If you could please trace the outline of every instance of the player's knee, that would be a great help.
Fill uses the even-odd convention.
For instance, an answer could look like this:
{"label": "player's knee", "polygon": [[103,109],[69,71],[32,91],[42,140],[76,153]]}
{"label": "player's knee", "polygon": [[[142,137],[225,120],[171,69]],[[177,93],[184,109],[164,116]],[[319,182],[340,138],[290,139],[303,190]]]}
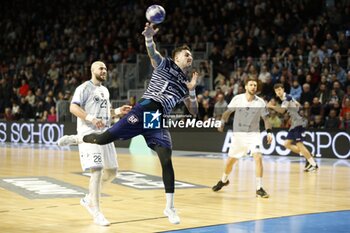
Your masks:
{"label": "player's knee", "polygon": [[104,182],[108,182],[113,180],[116,177],[117,173],[117,168],[112,168],[114,169],[105,169],[104,172],[104,179],[103,177]]}
{"label": "player's knee", "polygon": [[290,148],[291,147],[291,143],[289,141],[285,141],[284,144],[284,145],[286,148]]}

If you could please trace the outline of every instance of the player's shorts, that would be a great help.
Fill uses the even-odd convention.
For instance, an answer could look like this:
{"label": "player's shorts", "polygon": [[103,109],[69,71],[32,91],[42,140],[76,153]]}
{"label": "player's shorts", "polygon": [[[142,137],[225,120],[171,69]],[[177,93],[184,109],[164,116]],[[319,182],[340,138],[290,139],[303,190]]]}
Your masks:
{"label": "player's shorts", "polygon": [[[168,148],[172,148],[172,142],[170,134],[168,130],[163,128],[144,128],[144,112],[147,112],[141,104],[137,103],[131,110],[127,115],[122,118],[109,129],[108,130],[113,136],[113,140],[126,140],[141,134],[145,139],[148,146],[152,149],[154,149],[154,146],[157,145]],[[161,124],[161,122],[158,123]]]}
{"label": "player's shorts", "polygon": [[301,142],[303,141],[305,128],[301,126],[298,126],[288,131],[288,133],[286,139],[291,140],[293,140],[297,142]]}
{"label": "player's shorts", "polygon": [[117,168],[118,166],[116,155],[117,157],[117,155],[114,143],[110,143],[105,145],[100,145],[88,143],[82,143],[78,145],[79,149],[80,159],[82,168],[84,171],[91,168],[101,168],[108,169]]}
{"label": "player's shorts", "polygon": [[246,156],[249,151],[251,152],[250,155],[252,155],[256,153],[261,153],[262,140],[259,132],[234,132],[232,136],[231,143],[228,154],[229,157],[237,158],[238,159],[244,156]]}

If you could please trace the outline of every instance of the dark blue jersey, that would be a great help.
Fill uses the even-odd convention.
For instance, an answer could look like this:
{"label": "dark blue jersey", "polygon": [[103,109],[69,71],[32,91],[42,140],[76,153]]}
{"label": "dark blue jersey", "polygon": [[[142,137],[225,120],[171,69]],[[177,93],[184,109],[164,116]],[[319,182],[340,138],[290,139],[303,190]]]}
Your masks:
{"label": "dark blue jersey", "polygon": [[148,87],[142,98],[147,99],[151,99],[158,102],[162,105],[164,114],[170,114],[173,108],[186,97],[190,94],[187,87],[188,79],[184,72],[178,67],[172,59],[168,58],[164,58],[158,67],[156,67],[152,74],[152,76]]}

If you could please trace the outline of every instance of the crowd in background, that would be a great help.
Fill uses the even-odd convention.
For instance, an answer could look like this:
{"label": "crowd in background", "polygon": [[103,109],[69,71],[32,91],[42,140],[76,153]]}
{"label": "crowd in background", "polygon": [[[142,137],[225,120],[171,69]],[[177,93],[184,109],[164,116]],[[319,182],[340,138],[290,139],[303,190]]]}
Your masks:
{"label": "crowd in background", "polygon": [[[244,80],[248,77],[257,77],[261,82],[259,93],[266,101],[274,101],[273,87],[274,83],[283,83],[285,90],[302,104],[301,112],[309,121],[309,128],[335,128],[350,129],[350,3],[339,1],[333,6],[326,6],[323,1],[307,0],[294,1],[290,0],[273,1],[269,0],[218,0],[142,1],[111,0],[93,1],[53,0],[45,4],[39,1],[4,1],[0,10],[0,105],[1,119],[12,120],[57,121],[56,104],[59,100],[70,100],[75,88],[84,81],[90,79],[90,64],[96,60],[101,60],[108,64],[109,75],[115,75],[116,64],[136,62],[136,54],[141,53],[146,54],[144,39],[141,34],[145,21],[144,13],[148,5],[157,3],[164,6],[167,12],[166,20],[161,24],[159,34],[155,38],[156,43],[169,44],[188,44],[194,51],[205,51],[208,42],[213,45],[207,61],[200,66],[201,77],[207,76],[210,71],[213,75],[213,86],[209,87],[200,82],[197,91],[200,110],[198,117],[202,119],[219,118],[232,97],[244,91]],[[269,118],[274,127],[288,127],[290,123],[287,115],[281,115],[272,111]],[[207,69],[212,62],[212,71]]]}

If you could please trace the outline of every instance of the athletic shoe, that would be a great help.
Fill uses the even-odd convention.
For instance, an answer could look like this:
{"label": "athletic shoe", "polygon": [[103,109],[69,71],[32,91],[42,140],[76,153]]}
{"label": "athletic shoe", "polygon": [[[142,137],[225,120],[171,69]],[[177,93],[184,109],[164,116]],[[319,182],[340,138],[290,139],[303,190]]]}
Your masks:
{"label": "athletic shoe", "polygon": [[222,187],[227,186],[229,184],[229,180],[228,179],[225,183],[220,180],[216,185],[212,187],[212,189],[215,193],[216,192],[222,189]]}
{"label": "athletic shoe", "polygon": [[313,167],[310,163],[308,167],[304,169],[304,172],[312,172],[317,170],[318,169],[318,165],[317,164],[314,166]]}
{"label": "athletic shoe", "polygon": [[110,224],[110,223],[104,216],[101,212],[98,212],[94,217],[94,223],[98,225],[105,226],[109,226]]}
{"label": "athletic shoe", "polygon": [[178,224],[180,223],[180,219],[179,216],[178,216],[175,208],[165,208],[163,214],[164,212],[164,215],[168,217],[169,222],[173,224]]}
{"label": "athletic shoe", "polygon": [[86,197],[80,199],[80,205],[84,207],[85,207],[92,217],[94,217],[96,215],[92,208],[91,208],[90,204],[90,200],[89,195],[84,196]]}
{"label": "athletic shoe", "polygon": [[76,145],[78,144],[78,136],[76,135],[65,135],[58,139],[58,142],[57,142],[59,146],[63,146]]}
{"label": "athletic shoe", "polygon": [[[304,166],[305,170],[310,164],[308,160],[306,159],[305,168]],[[310,155],[313,157],[315,157],[315,155],[313,154]]]}
{"label": "athletic shoe", "polygon": [[269,194],[261,187],[260,189],[256,191],[256,197],[267,198],[269,198]]}

